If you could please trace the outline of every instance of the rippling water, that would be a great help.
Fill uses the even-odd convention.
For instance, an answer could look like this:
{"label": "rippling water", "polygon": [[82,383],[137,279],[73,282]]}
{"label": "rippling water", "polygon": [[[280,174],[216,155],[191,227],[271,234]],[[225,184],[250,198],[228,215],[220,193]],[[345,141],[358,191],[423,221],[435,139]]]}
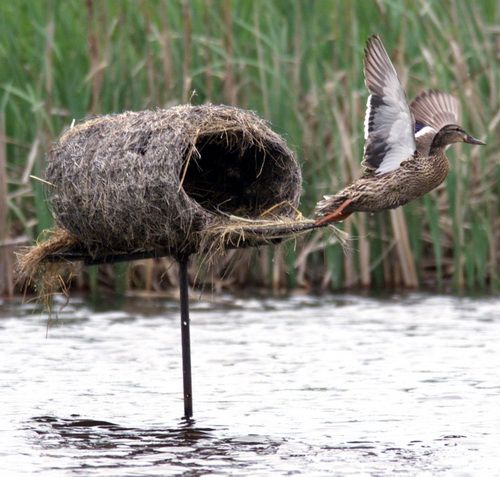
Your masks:
{"label": "rippling water", "polygon": [[187,423],[179,418],[182,414],[179,320],[177,302],[131,299],[112,309],[97,308],[73,299],[46,334],[46,317],[32,306],[0,301],[0,474],[109,476],[296,475],[440,475],[473,476],[500,475],[500,298],[475,299],[414,295],[382,299],[355,296],[305,297],[259,300],[224,297],[192,302],[192,348],[195,422]]}

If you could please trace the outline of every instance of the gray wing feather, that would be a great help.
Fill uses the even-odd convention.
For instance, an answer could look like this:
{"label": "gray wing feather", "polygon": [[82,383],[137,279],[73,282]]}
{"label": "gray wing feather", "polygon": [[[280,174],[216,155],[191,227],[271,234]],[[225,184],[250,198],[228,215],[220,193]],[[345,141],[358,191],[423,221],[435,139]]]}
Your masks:
{"label": "gray wing feather", "polygon": [[443,127],[450,124],[459,124],[460,117],[459,104],[458,100],[452,95],[435,90],[431,90],[420,93],[411,103],[410,108],[415,118],[416,122],[424,126],[430,127],[437,132]]}
{"label": "gray wing feather", "polygon": [[404,91],[400,83],[396,72],[379,37],[373,36],[368,39],[364,60],[365,72],[365,83],[371,94],[368,99],[365,120],[365,145],[363,165],[375,171],[376,174],[382,174],[397,169],[401,163],[414,155],[416,148],[414,134],[414,121],[408,105]]}

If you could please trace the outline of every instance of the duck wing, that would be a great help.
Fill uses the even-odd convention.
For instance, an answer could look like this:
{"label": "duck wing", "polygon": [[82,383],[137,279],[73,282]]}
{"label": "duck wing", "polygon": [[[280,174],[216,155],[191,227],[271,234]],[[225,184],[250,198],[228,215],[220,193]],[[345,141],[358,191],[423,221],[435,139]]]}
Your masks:
{"label": "duck wing", "polygon": [[450,124],[459,124],[460,113],[458,100],[450,94],[435,90],[421,92],[410,104],[410,109],[415,119],[415,135],[422,134],[425,128],[429,128],[436,133],[443,127]]}
{"label": "duck wing", "polygon": [[416,148],[414,133],[414,121],[408,105],[404,91],[399,80],[395,69],[391,62],[380,38],[376,34],[368,39],[364,59],[365,83],[371,94],[368,99],[365,117],[365,144],[363,165],[377,174],[383,174],[397,169],[402,162],[414,156]]}

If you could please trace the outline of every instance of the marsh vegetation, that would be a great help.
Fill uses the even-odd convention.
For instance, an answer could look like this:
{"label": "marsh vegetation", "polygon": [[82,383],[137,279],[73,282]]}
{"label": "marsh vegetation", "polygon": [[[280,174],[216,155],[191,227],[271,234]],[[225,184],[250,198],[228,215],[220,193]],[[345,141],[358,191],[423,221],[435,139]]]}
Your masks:
{"label": "marsh vegetation", "polygon": [[[324,194],[334,192],[358,175],[362,156],[364,111],[367,93],[363,83],[362,64],[364,42],[371,33],[381,34],[410,97],[424,89],[437,88],[456,94],[462,104],[464,128],[489,143],[485,148],[458,148],[448,153],[453,166],[445,185],[420,200],[389,213],[353,216],[341,226],[351,237],[347,254],[327,231],[314,233],[278,247],[230,252],[209,271],[198,273],[198,281],[220,288],[255,285],[274,289],[301,288],[399,287],[436,286],[458,290],[491,290],[499,288],[500,238],[499,195],[500,190],[499,97],[499,11],[496,0],[428,2],[357,1],[347,2],[194,0],[190,1],[98,1],[36,2],[21,0],[1,4],[0,138],[0,292],[13,293],[13,252],[17,246],[29,244],[52,223],[41,182],[29,176],[43,177],[45,154],[57,137],[72,121],[99,114],[170,106],[183,103],[223,103],[253,110],[270,122],[296,152],[303,168],[304,188],[300,210],[309,217],[317,200]],[[177,283],[170,259],[164,259],[88,269],[76,278],[75,285],[96,290],[102,286],[122,290],[162,291]]]}

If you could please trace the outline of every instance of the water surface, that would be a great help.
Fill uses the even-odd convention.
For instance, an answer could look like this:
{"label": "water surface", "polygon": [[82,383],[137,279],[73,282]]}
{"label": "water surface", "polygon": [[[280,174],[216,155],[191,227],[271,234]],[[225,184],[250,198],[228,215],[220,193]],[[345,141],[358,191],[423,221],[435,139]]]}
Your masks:
{"label": "water surface", "polygon": [[500,475],[500,350],[500,298],[477,299],[419,295],[381,299],[346,295],[317,298],[305,296],[282,299],[241,299],[228,296],[192,302],[192,349],[195,422],[187,423],[181,419],[182,409],[178,305],[175,301],[131,299],[113,309],[94,307],[75,299],[59,313],[57,322],[46,333],[47,318],[33,306],[0,301],[0,475],[164,476],[274,475],[341,476],[438,475],[475,476]]}

